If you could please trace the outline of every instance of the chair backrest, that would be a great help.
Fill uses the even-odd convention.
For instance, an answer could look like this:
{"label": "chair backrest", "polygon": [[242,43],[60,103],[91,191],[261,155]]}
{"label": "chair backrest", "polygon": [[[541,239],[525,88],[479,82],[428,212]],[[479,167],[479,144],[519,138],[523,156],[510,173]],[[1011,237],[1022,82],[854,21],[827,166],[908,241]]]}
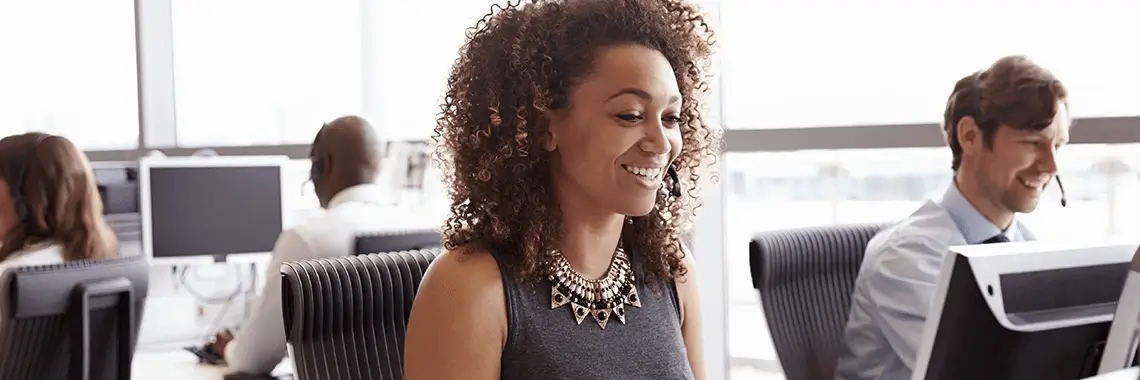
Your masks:
{"label": "chair backrest", "polygon": [[329,379],[353,380],[358,379],[403,379],[402,362],[406,325],[419,284],[428,266],[439,254],[439,250],[422,250],[328,258],[286,263],[282,266],[283,316],[287,341],[293,350],[294,372],[298,380]]}
{"label": "chair backrest", "polygon": [[4,323],[0,330],[0,380],[30,379],[45,380],[81,379],[98,380],[128,379],[149,284],[150,266],[144,255],[111,259],[75,261],[61,264],[11,268],[2,278],[6,294],[0,295],[7,308]]}
{"label": "chair backrest", "polygon": [[753,284],[758,290],[774,344],[787,380],[833,380],[838,352],[842,348],[844,327],[848,316],[854,284],[868,243],[887,224],[857,224],[784,230],[756,234],[750,242],[750,262]]}
{"label": "chair backrest", "polygon": [[438,229],[418,229],[416,230],[395,230],[371,232],[358,234],[355,239],[354,253],[358,255],[383,252],[394,252],[433,249],[442,247],[442,236]]}

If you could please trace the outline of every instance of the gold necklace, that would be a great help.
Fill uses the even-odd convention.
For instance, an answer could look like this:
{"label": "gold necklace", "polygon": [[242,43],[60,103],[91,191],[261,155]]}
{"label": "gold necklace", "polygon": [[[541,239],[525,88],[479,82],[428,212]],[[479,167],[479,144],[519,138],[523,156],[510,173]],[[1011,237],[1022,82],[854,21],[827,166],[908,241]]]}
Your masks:
{"label": "gold necklace", "polygon": [[554,251],[549,256],[548,278],[551,283],[551,308],[555,309],[568,303],[577,322],[580,325],[587,315],[591,315],[603,330],[609,321],[614,316],[624,325],[626,317],[625,305],[641,307],[640,299],[637,293],[634,274],[631,268],[629,260],[623,249],[617,248],[607,273],[600,279],[589,279],[576,272],[560,252]]}

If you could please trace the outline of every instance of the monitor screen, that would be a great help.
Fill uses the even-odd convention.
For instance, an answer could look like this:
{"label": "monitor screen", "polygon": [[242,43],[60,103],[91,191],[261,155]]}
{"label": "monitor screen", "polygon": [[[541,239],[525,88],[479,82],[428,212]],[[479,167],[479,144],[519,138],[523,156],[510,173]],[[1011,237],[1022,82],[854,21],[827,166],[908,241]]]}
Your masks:
{"label": "monitor screen", "polygon": [[438,229],[419,230],[381,231],[379,232],[358,234],[355,239],[355,254],[359,255],[375,253],[383,253],[438,248],[442,246],[442,235]]}
{"label": "monitor screen", "polygon": [[92,168],[103,205],[105,215],[134,214],[139,213],[139,194],[136,162],[92,162]]}
{"label": "monitor screen", "polygon": [[144,221],[149,219],[149,253],[155,258],[197,256],[223,257],[230,254],[271,252],[283,226],[282,170],[280,165],[172,166],[163,165],[147,167],[145,195],[150,207],[144,207]]}
{"label": "monitor screen", "polygon": [[924,333],[914,376],[923,379],[962,379],[1057,380],[1080,379],[1096,375],[1131,258],[1138,246],[1129,243],[1062,246],[1031,242],[952,247],[943,264]]}

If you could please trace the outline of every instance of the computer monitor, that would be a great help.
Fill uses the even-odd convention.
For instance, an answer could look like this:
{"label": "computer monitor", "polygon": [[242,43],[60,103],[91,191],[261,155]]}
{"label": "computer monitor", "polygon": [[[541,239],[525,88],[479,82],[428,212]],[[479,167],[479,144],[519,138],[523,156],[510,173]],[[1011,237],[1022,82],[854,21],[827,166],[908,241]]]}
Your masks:
{"label": "computer monitor", "polygon": [[144,256],[72,261],[67,263],[9,268],[0,277],[4,291],[0,298],[7,307],[4,324],[0,324],[0,379],[62,380],[67,379],[128,379],[148,293],[151,268]]}
{"label": "computer monitor", "polygon": [[104,161],[91,163],[103,207],[104,220],[113,231],[118,239],[120,255],[130,256],[141,254],[141,229],[138,172],[138,161]]}
{"label": "computer monitor", "polygon": [[1134,367],[1131,368],[1123,369],[1084,379],[1085,380],[1140,380],[1140,368]]}
{"label": "computer monitor", "polygon": [[1140,342],[1140,249],[1137,249],[1129,268],[1107,341],[1105,351],[1100,364],[1099,374],[1104,374],[1119,370],[1137,364],[1140,358],[1137,354],[1137,347]]}
{"label": "computer monitor", "polygon": [[360,233],[355,237],[354,253],[360,255],[374,253],[383,253],[438,248],[442,247],[442,236],[439,229],[422,229],[418,230],[397,230]]}
{"label": "computer monitor", "polygon": [[135,216],[139,212],[138,163],[133,161],[128,162],[122,161],[114,162],[92,162],[91,164],[101,198],[103,202],[105,215],[134,214]]}
{"label": "computer monitor", "polygon": [[148,157],[140,161],[140,185],[143,253],[158,260],[213,257],[215,261],[224,261],[227,255],[270,253],[286,222],[288,209],[285,204],[283,167],[289,159],[282,156],[238,156],[234,157]]}
{"label": "computer monitor", "polygon": [[1137,244],[1132,242],[1106,242],[1095,244],[1022,242],[951,247],[943,261],[912,378],[929,380],[970,379],[1045,380],[1057,379],[1072,380],[1096,375],[1119,297]]}

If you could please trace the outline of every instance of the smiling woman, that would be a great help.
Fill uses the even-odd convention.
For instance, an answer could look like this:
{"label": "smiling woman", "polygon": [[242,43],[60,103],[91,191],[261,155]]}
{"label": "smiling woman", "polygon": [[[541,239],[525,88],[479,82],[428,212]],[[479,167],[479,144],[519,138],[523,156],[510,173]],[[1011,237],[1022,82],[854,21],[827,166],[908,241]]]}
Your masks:
{"label": "smiling woman", "polygon": [[495,10],[472,28],[451,74],[437,129],[438,154],[451,197],[450,215],[443,229],[446,252],[426,272],[409,320],[405,352],[405,376],[409,379],[561,379],[589,377],[603,379],[704,379],[700,310],[692,257],[680,242],[699,200],[698,182],[719,141],[701,113],[712,36],[699,9],[681,0],[626,0],[536,1]]}

